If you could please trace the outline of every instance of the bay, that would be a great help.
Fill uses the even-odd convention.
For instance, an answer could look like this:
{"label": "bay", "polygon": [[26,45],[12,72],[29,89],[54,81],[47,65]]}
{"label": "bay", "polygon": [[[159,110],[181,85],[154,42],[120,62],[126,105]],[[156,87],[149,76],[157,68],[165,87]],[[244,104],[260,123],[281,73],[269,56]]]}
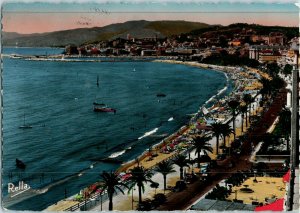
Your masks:
{"label": "bay", "polygon": [[[97,159],[112,157],[124,162],[134,159],[147,149],[161,140],[163,135],[170,134],[174,132],[189,121],[191,114],[196,112],[208,99],[226,86],[226,79],[223,73],[181,65],[150,62],[107,62],[101,63],[85,62],[33,61],[5,58],[3,64],[3,87],[4,91],[3,104],[4,109],[3,118],[3,193],[7,196],[7,184],[11,182],[16,183],[20,180],[25,180],[34,190],[31,195],[15,200],[7,209],[26,210],[41,210],[63,198],[66,190],[68,196],[79,192],[79,190],[98,180],[102,171],[117,169],[121,164],[95,163]],[[10,48],[3,51],[8,54],[13,53],[29,55],[48,53],[59,54],[61,49]],[[109,113],[99,113],[93,112],[93,101],[101,102],[117,110],[117,114]],[[21,159],[27,166],[24,171],[15,167],[15,158]],[[24,114],[26,124],[31,125],[32,129],[19,129],[24,121]],[[158,93],[166,94],[166,97],[157,97]],[[229,93],[233,87],[229,87],[224,95]],[[96,84],[99,77],[99,88]],[[78,176],[80,170],[82,174]]]}

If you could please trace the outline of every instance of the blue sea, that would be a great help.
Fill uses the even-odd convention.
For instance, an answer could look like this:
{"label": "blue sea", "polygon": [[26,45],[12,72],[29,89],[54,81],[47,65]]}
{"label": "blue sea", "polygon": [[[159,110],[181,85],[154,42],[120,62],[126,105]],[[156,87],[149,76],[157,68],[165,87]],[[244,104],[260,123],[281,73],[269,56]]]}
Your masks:
{"label": "blue sea", "polygon": [[[5,208],[17,210],[42,210],[65,197],[78,193],[83,188],[100,179],[99,174],[104,170],[108,171],[117,169],[122,163],[105,163],[97,161],[109,157],[125,162],[134,159],[150,147],[162,140],[164,136],[171,134],[189,121],[190,115],[198,111],[203,104],[227,85],[228,89],[223,95],[230,93],[232,88],[223,73],[219,72],[181,65],[150,62],[108,62],[100,63],[86,62],[30,61],[19,59],[3,58],[3,105],[4,109],[3,118],[3,165],[2,180],[4,197],[7,197],[7,184],[22,180],[33,189],[25,195],[16,196],[4,203]],[[4,54],[41,55],[60,54],[63,49],[39,48],[4,48]],[[97,113],[93,111],[93,105],[95,101],[116,109],[118,113]],[[17,157],[27,165],[25,170],[16,168],[15,161]],[[29,129],[19,129],[24,123],[33,127]],[[166,97],[157,97],[158,93],[166,94]],[[99,78],[99,86],[96,85]]]}

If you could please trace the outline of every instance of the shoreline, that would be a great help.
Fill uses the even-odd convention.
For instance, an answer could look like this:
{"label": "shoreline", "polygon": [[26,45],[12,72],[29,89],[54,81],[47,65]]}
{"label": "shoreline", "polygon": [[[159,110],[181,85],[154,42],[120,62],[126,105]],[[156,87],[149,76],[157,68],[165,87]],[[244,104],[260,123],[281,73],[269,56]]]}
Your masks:
{"label": "shoreline", "polygon": [[[233,81],[233,85],[232,91],[228,94],[221,98],[223,99],[227,99],[234,94],[240,84],[237,84],[237,78],[231,78],[232,76],[229,71],[242,71],[242,67],[229,67],[213,65],[203,64],[196,62],[188,62],[172,60],[153,60],[152,62],[164,63],[181,64],[188,66],[192,66],[205,69],[210,70],[217,72],[222,72],[225,76],[227,80],[226,86],[220,90],[217,91],[217,94],[214,95],[201,106],[199,106],[199,109],[186,125],[182,126],[180,129],[158,143],[152,146],[151,150],[155,150],[157,152],[164,146],[170,143],[190,130],[192,130],[190,124],[195,122],[199,116],[202,112],[202,108],[212,101],[216,102],[222,99],[214,99],[223,94],[228,88],[228,83],[231,79]],[[143,161],[148,157],[149,150],[147,149],[136,158],[122,164],[121,166],[115,171],[119,173],[128,171],[132,167]],[[150,162],[154,165],[144,168],[147,169],[152,169],[160,162],[169,159],[181,152],[174,150],[167,154],[161,152],[159,161],[157,158],[153,161],[156,163]],[[188,148],[180,151],[186,154],[186,153],[192,151]],[[229,122],[231,119],[231,117],[226,117],[223,122]],[[60,202],[65,200],[66,202],[69,199],[74,197],[74,195],[66,199],[61,200]],[[253,72],[253,70],[247,69],[248,72]],[[47,209],[52,206],[56,204],[53,204],[49,206],[48,205]]]}
{"label": "shoreline", "polygon": [[[162,63],[179,64],[183,65],[196,67],[199,68],[206,69],[209,71],[213,71],[223,73],[226,78],[226,83],[225,87],[217,91],[217,93],[210,97],[205,103],[200,106],[198,111],[194,113],[194,114],[190,119],[187,124],[182,126],[182,127],[166,138],[151,147],[155,150],[158,150],[162,148],[165,144],[169,143],[178,137],[182,135],[189,129],[189,125],[195,121],[199,116],[202,112],[202,108],[209,104],[210,103],[216,98],[224,93],[228,88],[228,82],[233,79],[228,76],[227,72],[229,71],[228,67],[222,66],[204,64],[196,62],[188,62],[173,60],[162,60],[156,59],[158,60],[154,60],[151,62],[158,63]],[[148,157],[148,150],[145,150],[144,152],[135,159],[129,161],[122,164],[116,171],[119,172],[126,172],[129,168]],[[235,86],[232,91],[230,92],[234,92],[235,88]],[[230,67],[230,69],[234,68],[235,70],[235,67]],[[171,157],[177,153],[173,153]],[[226,123],[229,119],[230,121],[230,118],[226,120]],[[149,168],[147,169],[151,169],[153,168]]]}

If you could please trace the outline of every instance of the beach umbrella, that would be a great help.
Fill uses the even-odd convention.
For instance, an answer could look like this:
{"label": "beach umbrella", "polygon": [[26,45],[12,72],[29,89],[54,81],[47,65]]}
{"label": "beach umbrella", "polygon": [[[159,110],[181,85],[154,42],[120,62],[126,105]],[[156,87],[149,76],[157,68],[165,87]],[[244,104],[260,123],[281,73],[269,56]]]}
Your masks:
{"label": "beach umbrella", "polygon": [[255,208],[255,211],[283,211],[284,209],[284,198],[280,198],[282,199],[279,199],[274,202],[267,205],[261,206]]}
{"label": "beach umbrella", "polygon": [[283,177],[283,182],[288,183],[290,181],[290,177],[291,173],[289,169],[288,171]]}

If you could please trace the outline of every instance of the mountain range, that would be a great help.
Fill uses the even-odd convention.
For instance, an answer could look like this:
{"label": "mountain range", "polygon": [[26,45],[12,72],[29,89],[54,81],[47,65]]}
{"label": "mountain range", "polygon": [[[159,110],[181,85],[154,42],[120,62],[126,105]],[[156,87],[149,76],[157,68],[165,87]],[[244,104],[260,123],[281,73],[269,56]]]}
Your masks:
{"label": "mountain range", "polygon": [[296,27],[268,26],[264,26],[255,24],[237,23],[226,26],[218,25],[211,25],[199,22],[178,21],[154,21],[138,20],[136,21],[129,21],[122,23],[111,24],[103,27],[81,28],[44,33],[26,34],[19,34],[15,32],[2,32],[2,44],[5,46],[34,47],[65,47],[66,45],[73,44],[78,46],[84,44],[97,43],[101,41],[110,40],[117,38],[127,38],[128,33],[131,37],[138,38],[152,37],[163,38],[175,35],[191,35],[198,36],[205,35],[209,37],[217,37],[220,35],[225,35],[230,38],[237,34],[241,33],[246,29],[253,29],[257,35],[268,35],[272,32],[281,32],[289,39],[299,36],[299,29]]}
{"label": "mountain range", "polygon": [[65,46],[69,44],[80,45],[86,43],[93,43],[105,40],[109,40],[120,37],[121,38],[126,38],[129,33],[134,38],[154,37],[163,38],[172,35],[177,35],[183,33],[188,33],[194,30],[206,28],[212,26],[207,24],[198,22],[176,21],[151,21],[140,20],[136,21],[128,21],[123,23],[111,24],[103,27],[83,28],[51,32],[35,34],[20,34],[13,32],[3,32],[2,37],[4,46],[32,47],[32,46],[39,47],[54,47]]}

